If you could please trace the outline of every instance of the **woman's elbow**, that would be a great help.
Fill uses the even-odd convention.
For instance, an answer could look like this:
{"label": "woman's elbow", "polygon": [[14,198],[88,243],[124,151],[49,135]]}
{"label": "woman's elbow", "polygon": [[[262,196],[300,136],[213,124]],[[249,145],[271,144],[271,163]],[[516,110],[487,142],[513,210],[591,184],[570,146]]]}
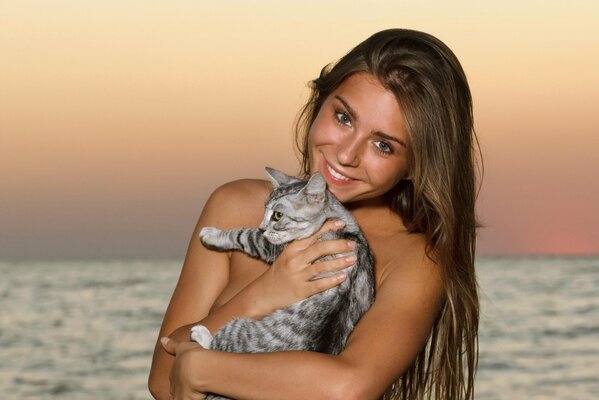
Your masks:
{"label": "woman's elbow", "polygon": [[171,400],[169,382],[165,382],[158,377],[151,373],[148,380],[148,388],[150,393],[154,399],[159,400]]}
{"label": "woman's elbow", "polygon": [[361,400],[368,399],[369,386],[362,375],[361,377],[357,370],[348,369],[333,379],[335,381],[329,386],[326,398],[333,400]]}
{"label": "woman's elbow", "polygon": [[362,387],[354,382],[348,382],[339,387],[333,397],[336,400],[363,400],[368,399],[366,393],[367,391]]}

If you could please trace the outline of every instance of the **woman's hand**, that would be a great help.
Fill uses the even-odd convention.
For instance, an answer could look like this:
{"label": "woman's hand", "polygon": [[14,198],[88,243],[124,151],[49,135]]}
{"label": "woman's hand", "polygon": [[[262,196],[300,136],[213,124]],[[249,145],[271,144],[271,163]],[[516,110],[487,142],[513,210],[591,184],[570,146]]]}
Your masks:
{"label": "woman's hand", "polygon": [[[352,252],[355,247],[355,242],[342,239],[317,241],[319,238],[328,232],[340,229],[344,226],[344,221],[327,221],[318,232],[307,238],[292,242],[281,252],[271,267],[252,284],[258,292],[255,300],[256,314],[263,316],[269,314],[275,310],[289,305],[340,284],[346,277],[345,273],[339,271],[348,267],[356,262],[356,258]],[[324,261],[314,263],[314,261],[329,255],[341,254],[342,253],[352,253],[348,255]],[[325,272],[333,273],[328,276],[313,280],[314,277]]]}
{"label": "woman's hand", "polygon": [[200,384],[199,355],[205,350],[197,343],[188,341],[182,342],[164,337],[161,340],[162,345],[167,352],[175,357],[175,361],[172,367],[170,375],[170,392],[172,400],[200,400],[205,399],[206,395],[200,391]]}

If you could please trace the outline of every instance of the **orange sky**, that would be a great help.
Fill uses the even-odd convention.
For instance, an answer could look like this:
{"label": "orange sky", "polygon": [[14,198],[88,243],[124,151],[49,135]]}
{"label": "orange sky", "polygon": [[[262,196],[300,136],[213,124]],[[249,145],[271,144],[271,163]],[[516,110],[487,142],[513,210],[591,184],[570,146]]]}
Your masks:
{"label": "orange sky", "polygon": [[595,114],[599,100],[599,5],[596,1],[550,2],[503,2],[494,6],[478,2],[386,1],[351,4],[344,2],[289,2],[261,1],[85,2],[60,0],[51,2],[3,2],[0,12],[0,258],[182,257],[194,224],[208,193],[223,181],[244,177],[262,177],[264,164],[294,172],[296,166],[292,148],[292,122],[307,93],[305,85],[327,63],[335,60],[373,32],[394,26],[428,31],[446,42],[460,58],[470,81],[475,103],[476,126],[484,152],[485,176],[478,210],[485,227],[481,232],[479,247],[482,254],[599,254],[599,186],[593,172],[598,168],[599,124]]}

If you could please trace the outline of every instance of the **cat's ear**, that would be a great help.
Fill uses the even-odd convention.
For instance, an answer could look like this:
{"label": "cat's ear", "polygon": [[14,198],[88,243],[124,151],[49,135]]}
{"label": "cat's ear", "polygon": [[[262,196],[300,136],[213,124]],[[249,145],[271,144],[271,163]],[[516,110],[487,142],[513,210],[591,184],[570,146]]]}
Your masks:
{"label": "cat's ear", "polygon": [[269,167],[265,167],[266,171],[272,183],[274,189],[283,184],[287,184],[295,182],[300,182],[300,180],[296,178],[290,176],[278,170]]}
{"label": "cat's ear", "polygon": [[326,185],[326,181],[320,173],[315,173],[311,177],[306,185],[302,190],[303,193],[307,198],[310,203],[314,203],[321,202],[325,199]]}

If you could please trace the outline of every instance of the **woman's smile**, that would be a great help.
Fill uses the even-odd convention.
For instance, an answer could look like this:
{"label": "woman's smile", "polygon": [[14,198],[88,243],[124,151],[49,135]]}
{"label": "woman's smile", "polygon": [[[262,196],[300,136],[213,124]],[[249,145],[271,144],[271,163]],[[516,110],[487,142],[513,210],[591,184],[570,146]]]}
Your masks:
{"label": "woman's smile", "polygon": [[357,73],[347,78],[323,103],[321,108],[311,127],[309,139],[311,164],[311,172],[319,172],[325,177],[330,191],[342,202],[348,202],[374,198],[382,195],[391,189],[401,180],[408,176],[408,155],[407,144],[409,140],[408,134],[404,126],[403,114],[393,93],[383,87],[375,77],[366,73]]}
{"label": "woman's smile", "polygon": [[342,186],[352,184],[355,179],[347,176],[340,172],[328,163],[326,159],[323,158],[324,167],[321,170],[325,179],[329,185],[340,185]]}

